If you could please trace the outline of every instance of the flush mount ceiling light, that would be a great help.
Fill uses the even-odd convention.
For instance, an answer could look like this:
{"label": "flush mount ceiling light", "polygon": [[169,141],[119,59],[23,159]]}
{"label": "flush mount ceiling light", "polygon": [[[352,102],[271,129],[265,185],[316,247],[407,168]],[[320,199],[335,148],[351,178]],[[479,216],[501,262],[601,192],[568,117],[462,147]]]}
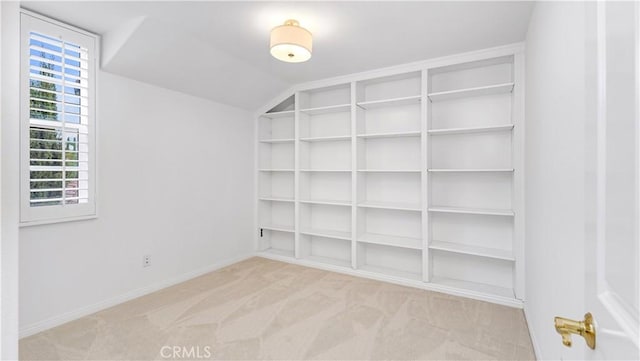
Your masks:
{"label": "flush mount ceiling light", "polygon": [[307,29],[300,27],[297,20],[292,19],[285,21],[284,25],[272,28],[270,40],[270,54],[280,61],[295,63],[307,61],[311,58],[312,46],[312,35]]}

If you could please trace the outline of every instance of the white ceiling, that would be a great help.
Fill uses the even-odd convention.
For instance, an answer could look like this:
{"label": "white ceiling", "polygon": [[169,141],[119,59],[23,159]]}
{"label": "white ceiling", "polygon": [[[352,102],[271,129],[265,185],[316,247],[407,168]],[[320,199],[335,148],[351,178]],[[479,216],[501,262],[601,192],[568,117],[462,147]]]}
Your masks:
{"label": "white ceiling", "polygon": [[[258,108],[293,84],[452,54],[517,42],[524,40],[533,2],[527,2],[313,2],[140,2],[54,1],[38,2],[22,2],[23,7],[103,35],[103,67],[107,71],[167,88],[252,110]],[[307,63],[295,64],[282,63],[272,58],[268,50],[270,29],[289,18],[295,18],[314,34],[313,57]]]}

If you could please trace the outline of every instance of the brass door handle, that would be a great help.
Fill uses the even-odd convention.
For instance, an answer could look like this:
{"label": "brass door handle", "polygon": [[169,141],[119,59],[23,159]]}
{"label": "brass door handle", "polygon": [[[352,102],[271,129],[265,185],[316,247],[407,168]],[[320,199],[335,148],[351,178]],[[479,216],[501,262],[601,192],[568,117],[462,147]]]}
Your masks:
{"label": "brass door handle", "polygon": [[562,337],[562,341],[565,346],[571,347],[572,343],[571,334],[576,334],[581,336],[585,339],[586,343],[591,349],[595,349],[596,343],[596,332],[592,314],[587,312],[584,317],[584,321],[577,321],[560,317],[555,317],[555,329]]}

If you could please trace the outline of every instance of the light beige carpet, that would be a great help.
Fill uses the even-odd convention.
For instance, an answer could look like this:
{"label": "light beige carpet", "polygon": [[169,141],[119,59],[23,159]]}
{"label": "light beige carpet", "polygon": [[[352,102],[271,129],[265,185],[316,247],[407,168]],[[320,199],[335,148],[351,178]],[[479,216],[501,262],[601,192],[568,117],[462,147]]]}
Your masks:
{"label": "light beige carpet", "polygon": [[528,360],[534,358],[523,312],[517,309],[294,265],[260,258],[253,258],[197,278],[94,314],[21,340],[19,357],[23,360],[64,360],[87,359],[93,360],[234,359],[324,359],[331,360],[378,359],[433,359],[454,360],[515,359]]}

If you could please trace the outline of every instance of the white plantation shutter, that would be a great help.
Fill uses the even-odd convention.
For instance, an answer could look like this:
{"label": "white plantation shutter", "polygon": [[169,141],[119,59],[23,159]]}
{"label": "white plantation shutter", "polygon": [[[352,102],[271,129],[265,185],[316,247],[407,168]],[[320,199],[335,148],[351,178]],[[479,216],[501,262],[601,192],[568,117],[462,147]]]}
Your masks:
{"label": "white plantation shutter", "polygon": [[22,223],[62,220],[95,215],[95,62],[96,36],[87,33],[25,11],[21,18],[22,37],[21,70],[21,120],[22,150],[21,169],[22,174],[21,191],[22,195],[21,218]]}

